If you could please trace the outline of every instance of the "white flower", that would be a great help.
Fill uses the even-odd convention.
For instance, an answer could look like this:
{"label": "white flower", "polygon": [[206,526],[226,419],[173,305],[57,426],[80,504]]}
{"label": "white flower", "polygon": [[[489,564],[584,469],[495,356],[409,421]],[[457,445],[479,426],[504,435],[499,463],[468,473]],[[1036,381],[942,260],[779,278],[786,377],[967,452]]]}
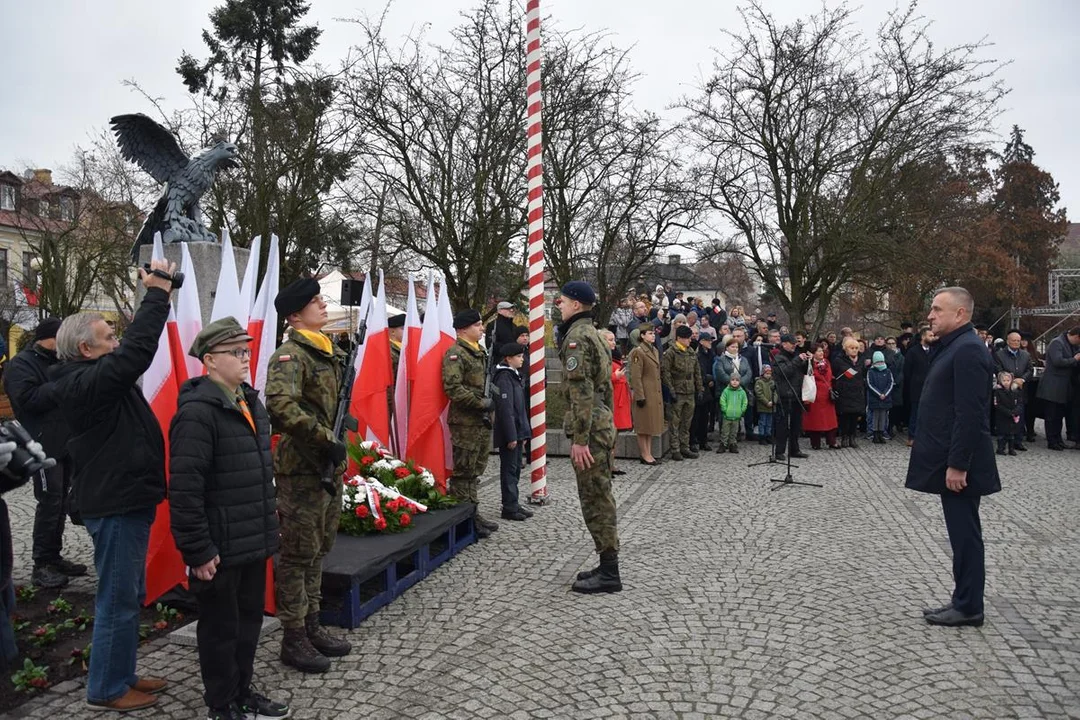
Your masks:
{"label": "white flower", "polygon": [[392,471],[392,465],[386,460],[380,460],[375,462],[370,466],[370,470],[373,474],[384,471]]}
{"label": "white flower", "polygon": [[432,473],[425,470],[420,476],[422,483],[426,486],[430,488],[435,486],[435,479]]}
{"label": "white flower", "polygon": [[364,441],[359,444],[362,449],[367,450],[371,450],[376,447],[376,443],[372,441]]}

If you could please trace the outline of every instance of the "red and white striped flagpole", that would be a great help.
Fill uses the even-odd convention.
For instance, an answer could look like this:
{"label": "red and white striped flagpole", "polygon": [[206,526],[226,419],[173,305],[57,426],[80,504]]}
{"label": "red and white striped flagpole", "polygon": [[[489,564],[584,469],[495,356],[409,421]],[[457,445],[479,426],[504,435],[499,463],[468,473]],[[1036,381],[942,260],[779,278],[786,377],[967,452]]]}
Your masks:
{"label": "red and white striped flagpole", "polygon": [[527,0],[527,147],[528,235],[527,256],[528,280],[530,360],[530,420],[532,433],[530,467],[531,477],[529,502],[541,504],[548,498],[546,478],[546,405],[545,382],[545,308],[544,287],[545,281],[544,242],[543,166],[541,75],[540,0]]}

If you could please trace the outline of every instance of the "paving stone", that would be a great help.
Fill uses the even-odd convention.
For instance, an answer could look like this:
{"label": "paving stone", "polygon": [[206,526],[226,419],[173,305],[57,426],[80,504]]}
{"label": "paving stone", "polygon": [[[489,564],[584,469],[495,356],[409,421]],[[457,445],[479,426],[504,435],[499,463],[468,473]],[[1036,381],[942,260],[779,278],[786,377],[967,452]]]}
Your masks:
{"label": "paving stone", "polygon": [[[825,488],[771,487],[776,467],[745,468],[765,450],[750,444],[740,456],[705,454],[702,459],[652,468],[625,462],[628,474],[613,481],[619,507],[624,593],[579,598],[568,591],[575,572],[596,562],[583,525],[569,462],[554,458],[549,465],[550,502],[526,523],[507,523],[490,539],[471,547],[348,634],[355,651],[322,676],[303,676],[278,662],[280,631],[267,632],[257,650],[255,680],[262,691],[291,703],[295,718],[342,720],[365,718],[695,718],[991,718],[1080,717],[1080,493],[1080,452],[1052,453],[1036,445],[1021,458],[999,458],[1004,490],[982,504],[987,557],[987,623],[981,628],[935,629],[922,622],[920,607],[945,600],[951,588],[949,549],[938,499],[902,489],[908,450],[897,442],[834,452],[814,452],[793,474]],[[148,717],[178,720],[200,716],[202,691],[195,650],[160,639],[140,649],[139,668],[172,679],[173,687]],[[9,717],[98,718],[84,703],[84,681],[64,684],[22,706]],[[13,526],[16,584],[29,582],[33,497],[28,488],[6,494]],[[92,547],[83,528],[67,528],[64,555],[89,564]],[[492,458],[481,489],[481,505],[494,517],[498,509],[497,459]],[[71,586],[92,593],[96,583],[92,572]]]}

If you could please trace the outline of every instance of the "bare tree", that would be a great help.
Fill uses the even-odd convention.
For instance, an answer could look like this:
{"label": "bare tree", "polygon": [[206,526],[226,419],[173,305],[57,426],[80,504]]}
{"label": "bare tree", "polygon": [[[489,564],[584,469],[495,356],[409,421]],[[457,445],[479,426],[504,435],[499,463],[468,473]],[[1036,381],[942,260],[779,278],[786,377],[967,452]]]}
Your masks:
{"label": "bare tree", "polygon": [[880,28],[872,48],[850,28],[852,12],[844,5],[782,27],[756,2],[742,10],[745,26],[741,34],[729,33],[730,49],[718,58],[713,75],[697,95],[682,101],[688,115],[688,139],[706,159],[700,165],[700,185],[709,204],[737,233],[730,249],[743,254],[798,327],[808,317],[819,327],[837,291],[851,283],[880,286],[890,282],[881,272],[902,246],[909,220],[893,199],[904,194],[918,173],[905,172],[908,167],[983,141],[1004,90],[995,76],[999,63],[979,58],[983,43],[940,49],[929,41],[926,22],[910,8],[892,13]]}

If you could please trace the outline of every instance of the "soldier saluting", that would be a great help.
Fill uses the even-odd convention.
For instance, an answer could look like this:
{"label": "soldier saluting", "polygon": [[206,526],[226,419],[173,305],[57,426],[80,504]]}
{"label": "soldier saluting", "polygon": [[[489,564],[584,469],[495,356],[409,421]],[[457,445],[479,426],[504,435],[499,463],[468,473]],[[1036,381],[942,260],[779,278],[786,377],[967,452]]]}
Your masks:
{"label": "soldier saluting", "polygon": [[445,352],[442,363],[442,379],[445,392],[450,401],[448,419],[453,449],[453,469],[449,481],[449,493],[454,497],[477,505],[474,523],[478,537],[486,538],[500,526],[481,517],[478,506],[478,493],[479,477],[485,471],[491,446],[490,413],[494,403],[485,393],[485,384],[488,367],[487,354],[481,344],[484,334],[480,312],[471,309],[457,313],[452,321],[457,334],[457,341]]}
{"label": "soldier saluting", "polygon": [[[323,558],[334,544],[340,520],[342,489],[340,477],[347,454],[345,445],[336,439],[332,429],[346,354],[320,331],[329,320],[317,281],[305,277],[284,288],[275,299],[276,311],[289,322],[289,336],[270,358],[267,367],[266,404],[274,432],[281,435],[273,457],[281,530],[280,563],[276,580],[277,613],[285,631],[280,654],[283,663],[309,673],[326,672],[330,667],[329,657],[346,656],[352,649],[347,641],[330,636],[319,622]],[[327,459],[337,464],[333,496],[323,489],[320,480]]]}
{"label": "soldier saluting", "polygon": [[565,285],[556,301],[564,319],[559,329],[560,344],[559,353],[563,364],[567,403],[563,429],[571,441],[571,457],[575,472],[583,517],[600,557],[599,567],[579,573],[572,587],[573,591],[583,593],[617,592],[622,590],[618,561],[619,544],[615,501],[612,492],[612,456],[616,435],[613,413],[613,388],[611,380],[611,363],[606,343],[601,339],[593,324],[592,308],[597,298],[593,290],[586,282],[574,281]]}

